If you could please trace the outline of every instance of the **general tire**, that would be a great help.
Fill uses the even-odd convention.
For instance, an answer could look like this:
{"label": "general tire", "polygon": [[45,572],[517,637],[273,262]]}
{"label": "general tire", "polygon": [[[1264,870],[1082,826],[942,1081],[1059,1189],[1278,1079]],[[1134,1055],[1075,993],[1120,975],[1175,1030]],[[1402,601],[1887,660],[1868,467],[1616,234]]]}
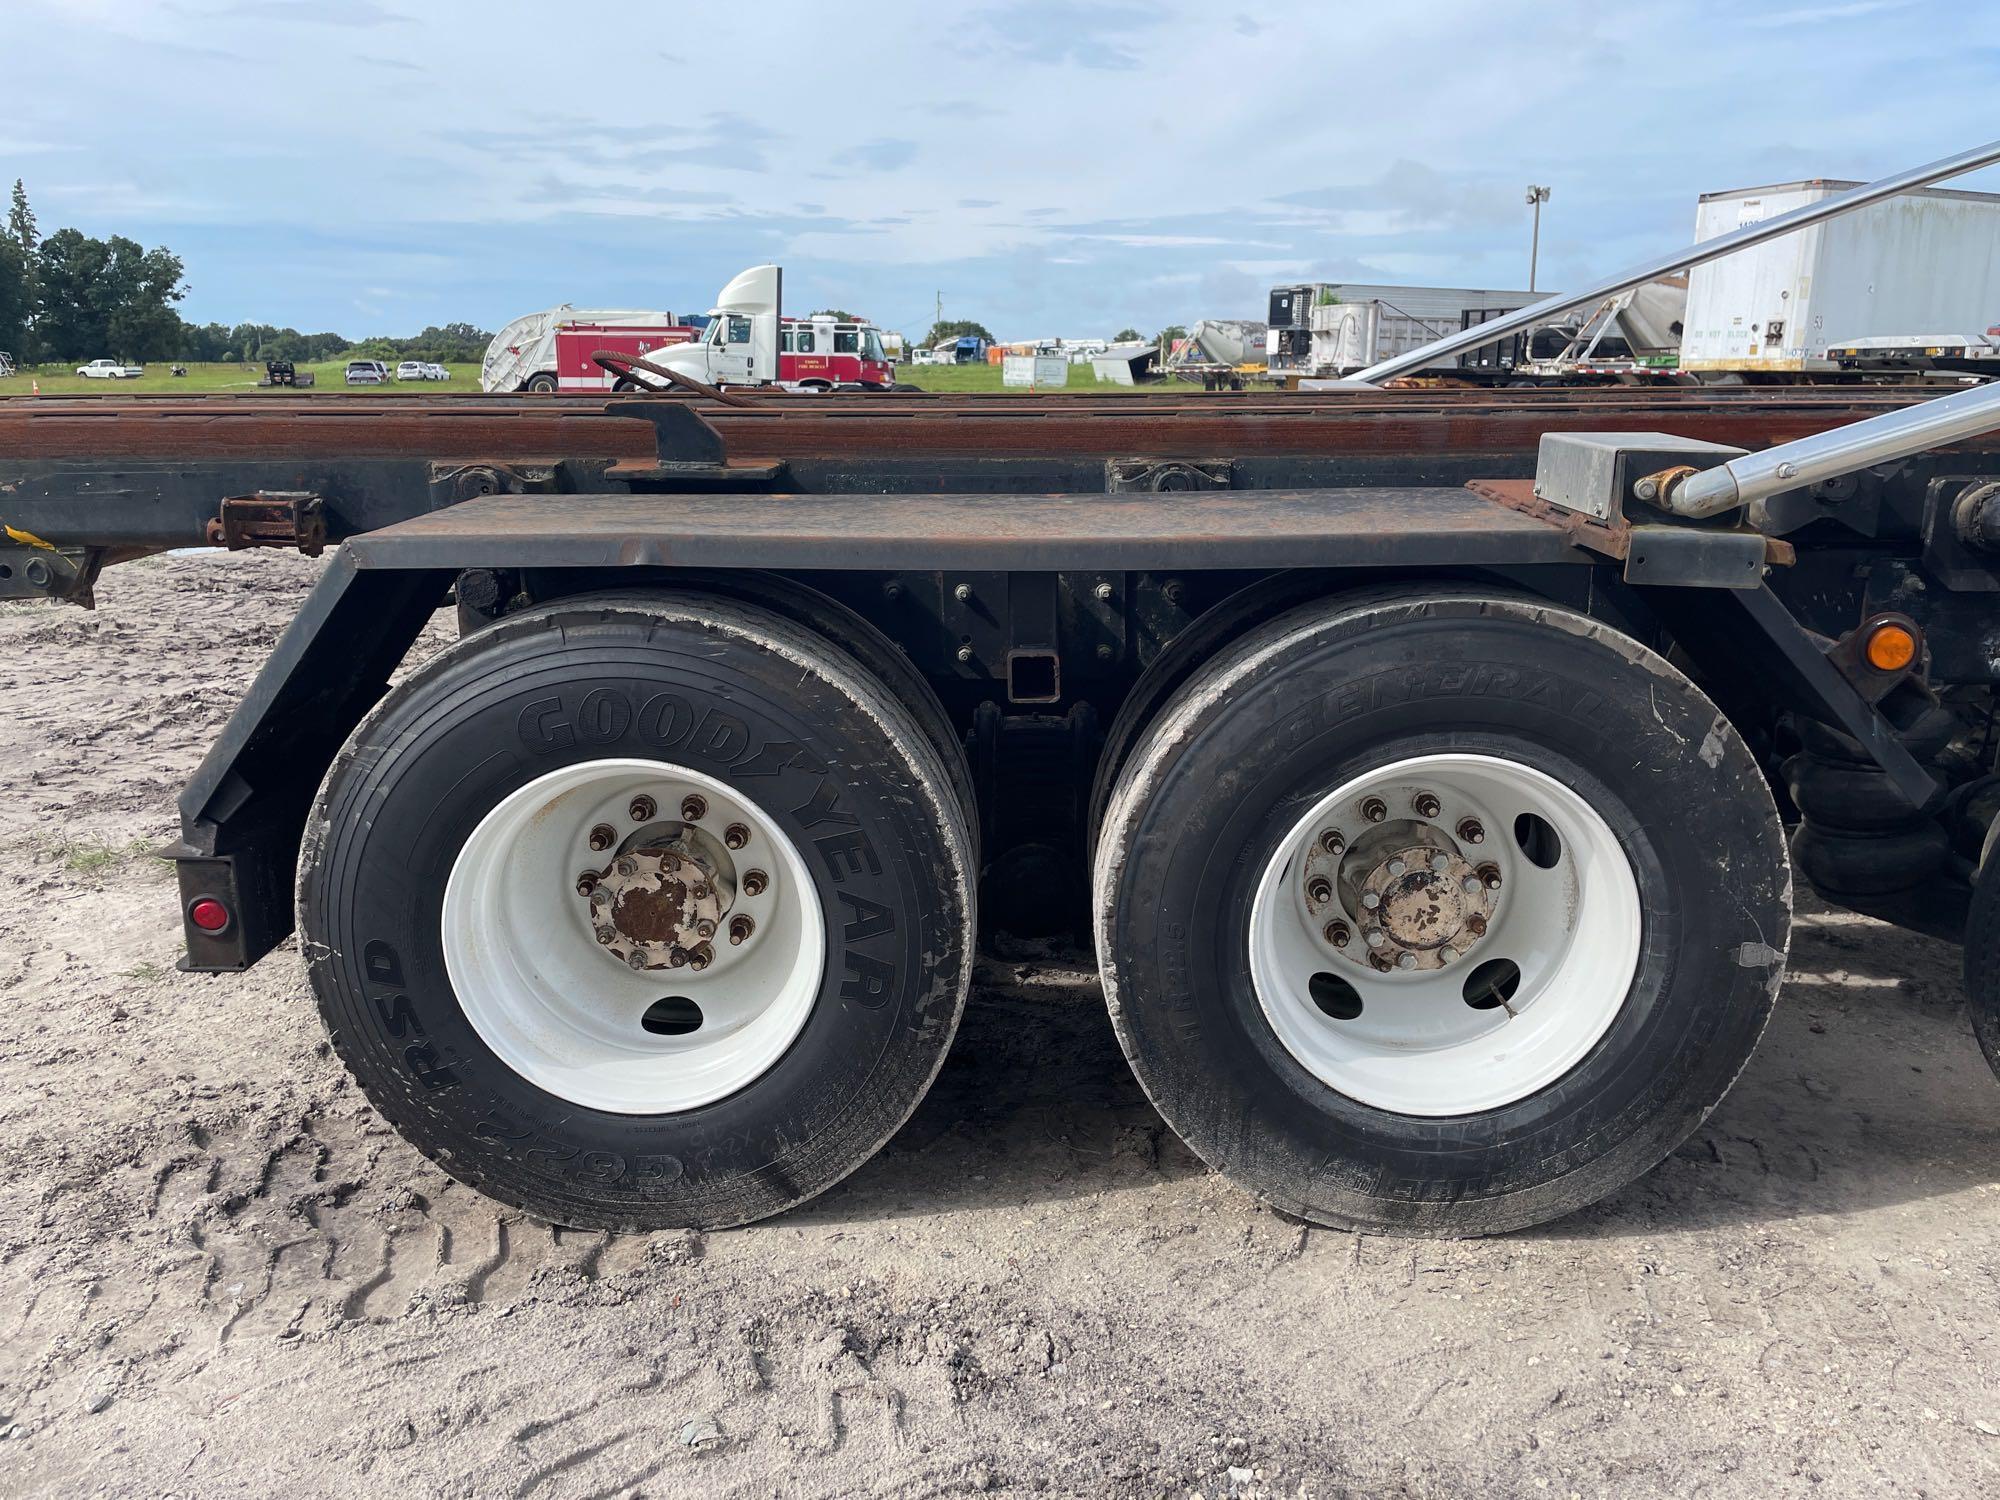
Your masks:
{"label": "general tire", "polygon": [[[1655,1165],[1714,1108],[1753,1051],[1780,983],[1790,915],[1790,879],[1782,831],[1769,790],[1745,745],[1708,699],[1663,658],[1600,623],[1538,601],[1438,593],[1390,601],[1311,604],[1260,627],[1191,677],[1133,750],[1107,813],[1094,865],[1098,955],[1114,1026],[1135,1071],[1167,1122],[1208,1162],[1285,1211],[1329,1226],[1459,1236],[1507,1230],[1557,1217],[1613,1191]],[[1416,756],[1444,753],[1496,756],[1538,769],[1578,794],[1609,828],[1633,869],[1643,915],[1634,977],[1605,1032],[1569,1071],[1528,1096],[1479,1113],[1415,1116],[1366,1106],[1320,1082],[1280,1043],[1252,985],[1248,932],[1256,884],[1296,820],[1351,777]]]}
{"label": "general tire", "polygon": [[[844,652],[771,611],[707,595],[578,597],[511,617],[450,648],[394,689],[360,726],[329,772],[310,818],[300,866],[299,915],[311,982],[332,1042],[372,1102],[405,1137],[462,1182],[556,1223],[612,1229],[731,1225],[774,1214],[830,1187],[874,1153],[913,1111],[943,1060],[965,1001],[974,920],[972,842],[952,777],[912,714]],[[826,918],[824,969],[802,1029],[770,1069],[730,1096],[683,1112],[653,1115],[597,1111],[545,1092],[503,1063],[468,1019],[446,971],[439,917],[453,862],[485,815],[512,792],[553,770],[595,759],[664,761],[700,772],[755,800],[804,855]]]}

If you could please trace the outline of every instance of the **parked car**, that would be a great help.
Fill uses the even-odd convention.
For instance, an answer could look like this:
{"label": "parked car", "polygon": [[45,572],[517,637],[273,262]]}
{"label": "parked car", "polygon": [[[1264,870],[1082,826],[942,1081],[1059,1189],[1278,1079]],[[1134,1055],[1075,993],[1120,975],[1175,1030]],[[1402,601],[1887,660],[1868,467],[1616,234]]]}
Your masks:
{"label": "parked car", "polygon": [[442,381],[449,381],[451,377],[450,372],[446,366],[440,363],[430,362],[422,366],[424,379]]}
{"label": "parked car", "polygon": [[383,361],[370,359],[358,359],[348,362],[345,368],[345,382],[349,385],[384,384],[390,379],[388,367]]}
{"label": "parked car", "polygon": [[400,381],[421,380],[429,378],[426,365],[422,362],[414,360],[405,360],[398,365],[395,372],[395,380]]}
{"label": "parked car", "polygon": [[138,378],[144,375],[144,367],[107,358],[98,358],[77,369],[76,374],[80,377],[98,379],[115,379]]}

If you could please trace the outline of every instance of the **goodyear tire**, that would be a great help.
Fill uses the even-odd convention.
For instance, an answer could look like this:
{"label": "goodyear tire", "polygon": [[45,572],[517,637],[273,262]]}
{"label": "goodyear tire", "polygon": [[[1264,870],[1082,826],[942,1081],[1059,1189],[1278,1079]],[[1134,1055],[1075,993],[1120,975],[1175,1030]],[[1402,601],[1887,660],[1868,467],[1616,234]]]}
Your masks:
{"label": "goodyear tire", "polygon": [[1114,1024],[1133,1067],[1165,1119],[1204,1159],[1286,1212],[1341,1227],[1443,1236],[1501,1231],[1555,1218],[1620,1187],[1659,1162],[1716,1105],[1751,1054],[1781,982],[1791,889],[1782,831],[1769,790],[1745,745],[1706,697],[1663,658],[1600,623],[1536,601],[1442,593],[1306,606],[1258,628],[1192,676],[1136,745],[1107,812],[1094,865],[1098,954]]}
{"label": "goodyear tire", "polygon": [[773,1214],[825,1190],[873,1154],[917,1105],[943,1059],[965,1001],[973,926],[972,845],[964,810],[932,736],[848,654],[772,611],[710,595],[583,596],[507,618],[445,652],[389,693],[334,761],[310,818],[300,866],[300,922],[314,991],[333,1043],[376,1107],[413,1144],[461,1181],[555,1223],[615,1229],[730,1225]]}

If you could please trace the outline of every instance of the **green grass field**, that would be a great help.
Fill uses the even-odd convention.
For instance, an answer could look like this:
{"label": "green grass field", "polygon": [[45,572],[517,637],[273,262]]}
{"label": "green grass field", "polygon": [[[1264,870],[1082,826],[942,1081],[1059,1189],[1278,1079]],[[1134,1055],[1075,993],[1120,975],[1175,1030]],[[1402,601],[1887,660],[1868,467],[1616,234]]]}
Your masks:
{"label": "green grass field", "polygon": [[[146,366],[146,373],[138,379],[110,380],[79,378],[74,372],[76,365],[37,367],[0,380],[0,395],[27,395],[38,386],[44,396],[82,392],[116,394],[191,394],[221,392],[257,392],[264,373],[262,364],[224,363],[191,364],[185,377],[172,377],[170,362]],[[479,390],[479,367],[474,364],[449,364],[450,382],[409,381],[377,386],[347,386],[344,381],[345,359],[299,366],[300,371],[314,372],[316,392],[426,395]]]}
{"label": "green grass field", "polygon": [[[1026,388],[1005,386],[1002,382],[1002,368],[997,365],[917,365],[904,363],[897,366],[897,381],[939,392],[1029,394]],[[1155,381],[1135,387],[1097,381],[1090,365],[1070,365],[1066,391],[1102,395],[1140,395],[1165,392],[1185,394],[1191,389],[1200,389],[1177,381]]]}

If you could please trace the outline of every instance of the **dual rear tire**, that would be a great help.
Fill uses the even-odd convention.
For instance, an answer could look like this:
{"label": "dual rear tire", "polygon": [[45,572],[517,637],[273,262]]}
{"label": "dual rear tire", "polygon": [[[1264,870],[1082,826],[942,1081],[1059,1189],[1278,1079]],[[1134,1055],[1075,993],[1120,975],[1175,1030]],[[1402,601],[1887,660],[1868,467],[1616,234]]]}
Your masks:
{"label": "dual rear tire", "polygon": [[[1791,887],[1772,796],[1747,749],[1707,697],[1656,653],[1590,619],[1531,600],[1435,592],[1312,601],[1248,631],[1185,678],[1131,740],[1105,807],[1094,864],[1097,950],[1113,1023],[1130,1062],[1164,1118],[1203,1158],[1282,1209],[1318,1223],[1423,1234],[1481,1234],[1551,1219],[1618,1188],[1658,1162],[1715,1107],[1768,1019],[1783,966]],[[966,999],[975,923],[976,821],[962,754],[929,688],[867,627],[770,600],[690,592],[582,597],[515,615],[475,634],[404,681],[366,719],[325,779],[301,857],[300,920],[312,984],[335,1045],[384,1117],[449,1172],[486,1193],[558,1222],[604,1228],[714,1227],[766,1217],[822,1192],[866,1160],[910,1115],[942,1062]]]}

